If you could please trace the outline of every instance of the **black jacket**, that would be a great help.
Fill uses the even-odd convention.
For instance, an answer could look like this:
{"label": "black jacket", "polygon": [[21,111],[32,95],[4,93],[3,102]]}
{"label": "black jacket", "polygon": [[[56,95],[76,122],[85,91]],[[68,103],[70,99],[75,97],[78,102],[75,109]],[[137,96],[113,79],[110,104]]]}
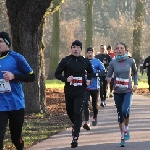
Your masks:
{"label": "black jacket", "polygon": [[[147,69],[145,68],[149,69],[147,71],[147,75],[150,76],[150,56],[148,56],[145,60],[143,64],[143,69]],[[148,67],[147,65],[146,67],[146,63],[149,63]]]}
{"label": "black jacket", "polygon": [[[83,85],[86,86],[85,81],[85,69],[87,72],[87,79],[90,80],[92,79],[93,75],[93,70],[91,64],[89,60],[81,56],[77,57],[73,55],[68,55],[70,56],[67,56],[61,60],[61,61],[56,69],[55,75],[56,79],[61,80],[63,82],[65,82],[65,86],[67,86],[71,87],[69,82],[67,82],[67,78],[70,76],[77,77],[82,77],[84,82]],[[64,75],[61,74],[64,72]]]}
{"label": "black jacket", "polygon": [[108,67],[110,62],[112,59],[109,55],[104,53],[105,54],[99,54],[94,57],[100,60],[103,64],[103,60],[107,61],[106,62],[106,64],[104,64],[105,69],[107,70]]}

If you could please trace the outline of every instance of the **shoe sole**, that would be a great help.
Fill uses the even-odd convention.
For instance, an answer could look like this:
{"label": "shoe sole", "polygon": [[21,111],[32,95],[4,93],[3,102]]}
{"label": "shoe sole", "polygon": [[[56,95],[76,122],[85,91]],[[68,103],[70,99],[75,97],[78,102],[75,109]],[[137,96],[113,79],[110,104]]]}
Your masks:
{"label": "shoe sole", "polygon": [[86,124],[84,124],[83,127],[84,129],[89,130],[90,130],[90,127]]}

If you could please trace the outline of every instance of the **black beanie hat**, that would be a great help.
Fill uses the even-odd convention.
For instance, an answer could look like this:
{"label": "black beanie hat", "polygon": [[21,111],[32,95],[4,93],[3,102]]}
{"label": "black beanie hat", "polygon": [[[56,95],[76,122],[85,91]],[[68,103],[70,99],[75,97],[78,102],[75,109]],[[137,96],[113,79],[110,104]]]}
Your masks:
{"label": "black beanie hat", "polygon": [[79,40],[75,40],[72,44],[72,46],[80,46],[82,51],[82,44]]}
{"label": "black beanie hat", "polygon": [[108,45],[107,50],[110,49],[112,49],[111,45]]}
{"label": "black beanie hat", "polygon": [[11,41],[8,33],[4,32],[0,32],[0,38],[2,38],[6,44],[10,47],[11,45]]}
{"label": "black beanie hat", "polygon": [[94,48],[91,47],[87,48],[87,52],[90,51],[94,52],[93,51],[93,49]]}

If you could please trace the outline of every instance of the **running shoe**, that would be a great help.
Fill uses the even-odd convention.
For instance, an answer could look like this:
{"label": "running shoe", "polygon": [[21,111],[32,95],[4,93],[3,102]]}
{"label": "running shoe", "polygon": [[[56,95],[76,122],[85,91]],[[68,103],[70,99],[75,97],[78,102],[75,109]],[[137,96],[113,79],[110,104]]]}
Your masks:
{"label": "running shoe", "polygon": [[121,139],[121,141],[119,145],[121,147],[125,147],[125,140],[123,139]]}
{"label": "running shoe", "polygon": [[76,148],[78,145],[77,139],[73,139],[71,144],[71,148]]}
{"label": "running shoe", "polygon": [[89,130],[91,129],[90,124],[91,123],[85,123],[83,126],[84,129]]}
{"label": "running shoe", "polygon": [[92,121],[92,125],[95,126],[97,125],[97,119],[95,119]]}
{"label": "running shoe", "polygon": [[124,131],[124,138],[125,140],[129,140],[130,139],[130,135],[129,131]]}
{"label": "running shoe", "polygon": [[102,100],[100,105],[101,107],[105,107],[104,102]]}

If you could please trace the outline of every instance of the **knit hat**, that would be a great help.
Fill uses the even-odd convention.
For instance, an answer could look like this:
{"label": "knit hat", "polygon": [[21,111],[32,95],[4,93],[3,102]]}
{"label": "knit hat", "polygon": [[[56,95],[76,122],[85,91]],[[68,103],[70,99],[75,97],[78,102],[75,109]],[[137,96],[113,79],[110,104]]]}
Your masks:
{"label": "knit hat", "polygon": [[75,40],[72,44],[72,46],[80,46],[82,51],[82,44],[79,40]]}
{"label": "knit hat", "polygon": [[8,33],[4,32],[0,32],[0,38],[2,38],[6,44],[10,47],[11,45],[11,41]]}
{"label": "knit hat", "polygon": [[111,45],[108,45],[107,50],[110,49],[112,49]]}
{"label": "knit hat", "polygon": [[94,52],[93,51],[93,49],[94,48],[91,47],[87,48],[87,52],[90,51]]}

